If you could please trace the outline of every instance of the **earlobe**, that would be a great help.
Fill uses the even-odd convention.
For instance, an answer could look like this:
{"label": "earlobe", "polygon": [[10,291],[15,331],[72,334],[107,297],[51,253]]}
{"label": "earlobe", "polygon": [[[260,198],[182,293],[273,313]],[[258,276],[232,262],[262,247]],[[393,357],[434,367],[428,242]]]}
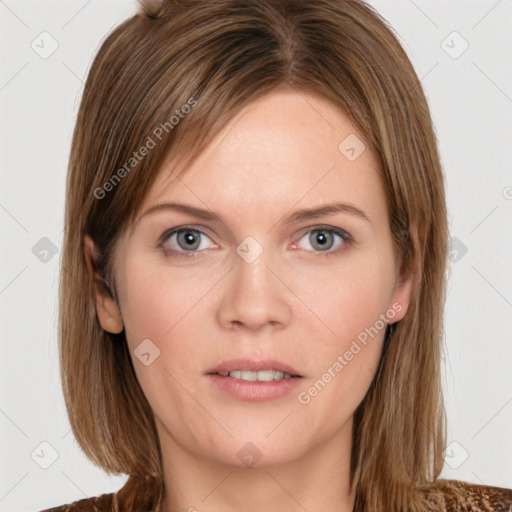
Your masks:
{"label": "earlobe", "polygon": [[[396,279],[392,298],[390,306],[397,312],[393,319],[393,323],[401,320],[406,314],[410,304],[412,292],[414,276],[411,270],[406,273],[403,269],[400,269]],[[416,226],[411,225],[409,229],[412,244],[415,248],[417,245],[417,233]]]}
{"label": "earlobe", "polygon": [[123,324],[121,312],[116,301],[105,292],[101,282],[101,277],[96,269],[95,263],[99,256],[99,252],[92,239],[89,235],[85,235],[84,240],[84,246],[85,256],[90,277],[95,282],[94,291],[94,296],[98,320],[101,326],[105,331],[116,334],[123,332]]}
{"label": "earlobe", "polygon": [[396,312],[391,322],[389,323],[394,323],[403,319],[409,307],[412,289],[412,276],[405,277],[400,277],[395,284],[393,295],[390,306],[390,309]]}
{"label": "earlobe", "polygon": [[96,308],[98,319],[102,328],[108,332],[118,334],[123,331],[123,323],[120,311],[115,301],[111,298],[104,295],[99,292],[96,292]]}

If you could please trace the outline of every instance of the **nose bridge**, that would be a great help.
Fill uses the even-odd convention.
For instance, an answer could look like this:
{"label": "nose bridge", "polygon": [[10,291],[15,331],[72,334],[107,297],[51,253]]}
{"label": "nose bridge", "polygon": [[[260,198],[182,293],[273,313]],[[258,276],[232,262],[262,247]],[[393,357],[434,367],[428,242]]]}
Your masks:
{"label": "nose bridge", "polygon": [[266,324],[287,324],[291,313],[289,301],[287,297],[287,289],[276,275],[276,270],[272,267],[278,267],[275,253],[269,247],[265,247],[252,236],[247,236],[236,248],[233,257],[233,268],[229,275],[229,284],[226,288],[219,308],[219,320],[226,328],[235,325],[244,325],[252,330],[262,327]]}

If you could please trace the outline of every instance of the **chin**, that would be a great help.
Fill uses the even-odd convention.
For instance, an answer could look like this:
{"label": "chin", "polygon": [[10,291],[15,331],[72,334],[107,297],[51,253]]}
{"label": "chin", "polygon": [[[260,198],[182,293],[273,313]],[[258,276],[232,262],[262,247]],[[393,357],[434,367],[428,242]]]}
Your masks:
{"label": "chin", "polygon": [[[281,442],[279,445],[267,442],[249,441],[241,442],[235,440],[230,446],[226,446],[225,449],[218,447],[215,453],[209,453],[209,456],[219,462],[239,468],[258,469],[268,468],[293,462],[300,454],[295,453],[295,447],[283,445]],[[266,434],[261,437],[258,439],[264,439]]]}

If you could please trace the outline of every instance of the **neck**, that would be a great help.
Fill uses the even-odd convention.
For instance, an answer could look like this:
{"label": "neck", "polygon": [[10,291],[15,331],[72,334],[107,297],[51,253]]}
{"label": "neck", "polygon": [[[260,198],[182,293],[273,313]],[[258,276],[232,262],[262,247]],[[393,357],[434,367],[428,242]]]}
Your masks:
{"label": "neck", "polygon": [[350,487],[350,458],[352,443],[352,418],[329,439],[313,446],[299,457],[274,464],[249,467],[228,464],[200,455],[187,449],[165,430],[162,424],[158,424],[164,470],[165,495],[163,512],[233,512],[243,510],[247,512],[280,512],[284,510],[291,512],[303,512],[307,510],[322,510],[326,512],[352,512],[356,495]]}

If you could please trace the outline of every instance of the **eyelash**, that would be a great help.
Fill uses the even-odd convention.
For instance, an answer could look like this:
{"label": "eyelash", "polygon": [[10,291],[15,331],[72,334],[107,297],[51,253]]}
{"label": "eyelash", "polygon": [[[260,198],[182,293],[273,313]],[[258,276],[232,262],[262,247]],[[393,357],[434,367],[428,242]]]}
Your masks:
{"label": "eyelash", "polygon": [[[163,233],[159,239],[157,246],[168,257],[179,257],[194,258],[200,255],[200,251],[178,251],[174,249],[169,249],[164,245],[172,235],[184,231],[189,231],[203,235],[209,238],[208,234],[197,227],[185,225],[168,230]],[[342,250],[345,245],[353,243],[354,241],[350,234],[341,229],[323,225],[316,226],[306,231],[298,238],[297,242],[301,240],[306,234],[316,231],[325,231],[339,236],[343,241],[342,246],[334,250],[320,251],[307,251],[316,253],[317,256],[324,257],[338,254]]]}

